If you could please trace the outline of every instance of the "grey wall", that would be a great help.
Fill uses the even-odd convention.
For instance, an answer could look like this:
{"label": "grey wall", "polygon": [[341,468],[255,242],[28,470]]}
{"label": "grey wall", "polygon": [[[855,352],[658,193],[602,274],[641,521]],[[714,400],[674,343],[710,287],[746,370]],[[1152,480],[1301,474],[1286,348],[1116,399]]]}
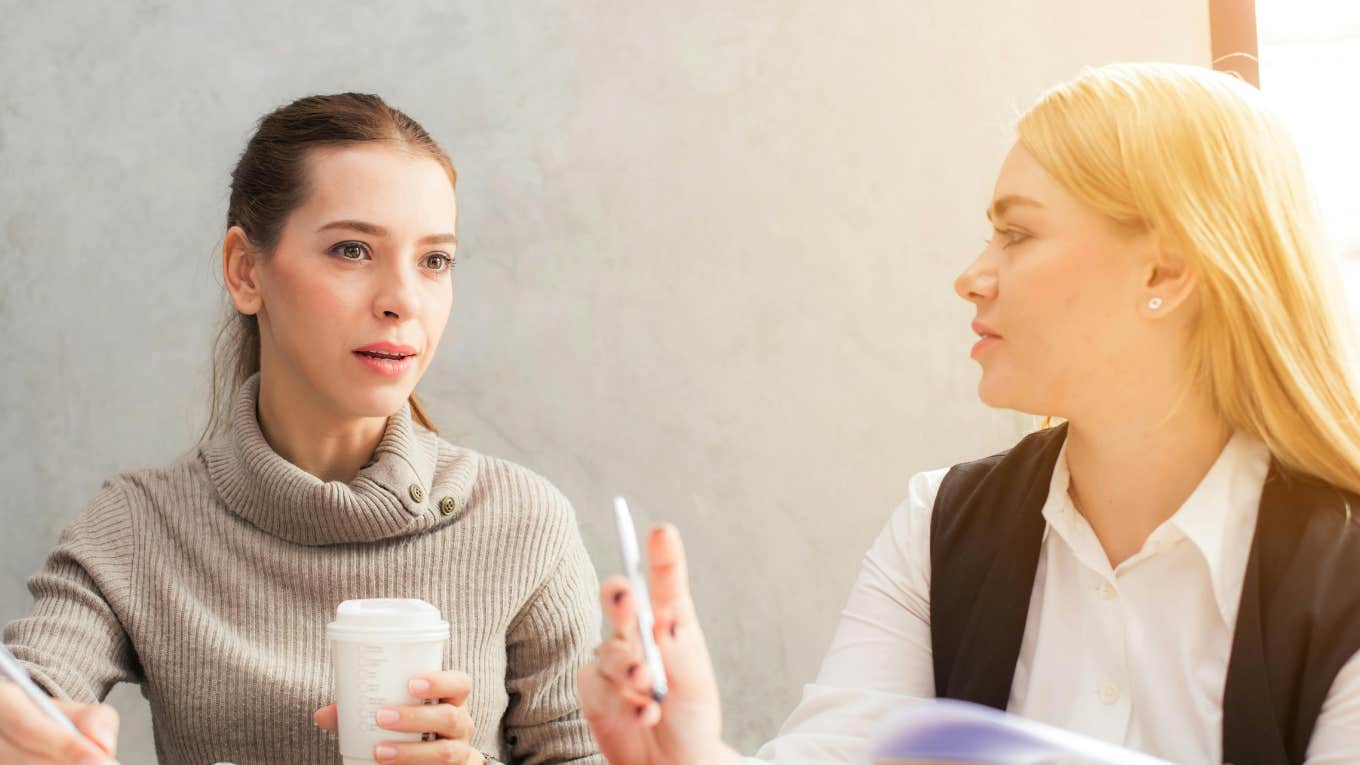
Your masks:
{"label": "grey wall", "polygon": [[[1044,87],[1091,65],[1122,59],[1208,61],[1206,3],[1186,0],[933,0],[847,3],[739,0],[354,4],[247,0],[208,10],[189,3],[0,3],[0,327],[6,342],[1,396],[0,623],[27,612],[25,579],[108,473],[167,462],[189,447],[205,419],[209,341],[223,306],[217,260],[229,169],[259,115],[301,94],[349,89],[378,92],[419,119],[447,146],[460,170],[460,255],[454,314],[440,354],[420,388],[450,439],[524,463],[552,478],[572,499],[601,572],[617,569],[607,498],[623,492],[644,520],[671,519],[687,534],[697,595],[719,669],[729,738],[749,751],[773,733],[815,671],[861,554],[918,471],[998,449],[1022,433],[1028,419],[983,408],[973,396],[977,373],[968,357],[970,308],[952,294],[951,281],[989,233],[982,215],[1014,114]],[[150,761],[149,717],[135,688],[113,695],[126,717],[124,761]]]}

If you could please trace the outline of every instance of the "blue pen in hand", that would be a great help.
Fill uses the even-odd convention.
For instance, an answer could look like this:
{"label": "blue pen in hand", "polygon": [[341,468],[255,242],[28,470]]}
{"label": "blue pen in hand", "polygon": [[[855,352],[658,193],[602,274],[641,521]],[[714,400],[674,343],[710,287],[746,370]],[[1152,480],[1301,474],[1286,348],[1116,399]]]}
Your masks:
{"label": "blue pen in hand", "polygon": [[660,653],[654,638],[654,617],[646,581],[641,571],[641,563],[636,534],[626,501],[621,496],[614,499],[616,524],[624,566],[635,596],[638,628],[644,660],[652,687],[652,698],[659,703],[664,699],[668,691],[666,675]]}

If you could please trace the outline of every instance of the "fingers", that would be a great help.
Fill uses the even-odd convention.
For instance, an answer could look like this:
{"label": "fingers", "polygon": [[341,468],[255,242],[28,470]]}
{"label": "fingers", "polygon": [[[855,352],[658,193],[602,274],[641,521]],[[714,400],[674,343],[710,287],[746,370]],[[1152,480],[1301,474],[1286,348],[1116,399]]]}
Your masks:
{"label": "fingers", "polygon": [[317,726],[332,732],[338,732],[338,710],[336,704],[331,704],[317,710],[314,714],[314,721]]}
{"label": "fingers", "polygon": [[630,762],[637,758],[616,751],[627,744],[626,734],[640,728],[651,728],[661,720],[661,708],[656,702],[621,688],[600,672],[597,664],[593,662],[582,667],[577,673],[578,691],[583,716],[587,721],[601,746],[602,752],[610,762]]}
{"label": "fingers", "polygon": [[[12,750],[23,754],[6,761],[29,762],[80,763],[87,759],[95,763],[106,763],[112,761],[108,754],[79,734],[70,733],[46,716],[18,686],[7,682],[0,682],[0,741]],[[71,710],[81,705],[69,705],[65,708]]]}
{"label": "fingers", "polygon": [[117,711],[112,707],[104,704],[84,705],[70,702],[56,701],[57,705],[72,721],[82,733],[104,749],[106,753],[113,754],[116,750],[120,720]]}
{"label": "fingers", "polygon": [[374,758],[381,763],[391,763],[395,765],[482,765],[484,758],[466,742],[445,739],[429,742],[393,743],[383,742],[374,748]]}
{"label": "fingers", "polygon": [[416,698],[434,700],[460,706],[465,703],[471,691],[472,683],[470,676],[458,670],[445,671],[415,675],[408,683],[408,692]]}
{"label": "fingers", "polygon": [[682,542],[678,531],[672,525],[666,524],[652,529],[647,538],[648,553],[649,587],[658,631],[669,630],[675,625],[690,626],[696,623],[695,612],[689,588],[686,560]]}
{"label": "fingers", "polygon": [[376,719],[379,726],[387,730],[417,733],[435,733],[446,738],[470,742],[475,731],[475,727],[470,714],[466,708],[445,703],[434,705],[384,707],[377,712]]}
{"label": "fingers", "polygon": [[653,681],[648,672],[638,641],[624,641],[614,637],[595,649],[597,670],[632,701],[642,703],[650,697]]}
{"label": "fingers", "polygon": [[637,635],[637,622],[632,590],[628,580],[622,576],[615,575],[607,578],[601,585],[601,606],[603,614],[610,624],[615,638],[629,640]]}

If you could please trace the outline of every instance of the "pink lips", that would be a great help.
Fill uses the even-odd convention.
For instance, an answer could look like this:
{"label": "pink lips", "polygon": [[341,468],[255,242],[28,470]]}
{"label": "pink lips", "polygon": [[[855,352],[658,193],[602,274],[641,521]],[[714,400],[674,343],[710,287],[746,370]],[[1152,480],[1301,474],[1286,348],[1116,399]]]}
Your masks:
{"label": "pink lips", "polygon": [[994,330],[987,325],[979,321],[974,321],[971,326],[972,330],[981,337],[974,345],[970,353],[970,357],[975,358],[985,349],[1001,341],[1001,336]]}
{"label": "pink lips", "polygon": [[385,376],[399,376],[413,367],[417,353],[415,349],[408,345],[384,341],[364,346],[353,351],[354,357],[375,373]]}

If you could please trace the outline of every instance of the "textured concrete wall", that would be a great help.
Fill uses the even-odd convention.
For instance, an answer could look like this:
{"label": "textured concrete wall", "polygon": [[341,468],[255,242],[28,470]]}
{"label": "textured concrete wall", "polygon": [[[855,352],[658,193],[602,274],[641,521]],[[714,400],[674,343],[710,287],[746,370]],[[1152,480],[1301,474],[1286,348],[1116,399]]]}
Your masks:
{"label": "textured concrete wall", "polygon": [[[454,314],[439,357],[419,388],[451,439],[528,465],[554,480],[574,502],[601,572],[617,570],[607,498],[627,494],[641,520],[672,519],[687,533],[699,606],[708,628],[724,692],[728,737],[748,750],[772,734],[814,672],[862,553],[905,490],[910,474],[1003,447],[1026,428],[1024,417],[987,410],[975,400],[968,306],[952,294],[951,281],[989,232],[982,215],[1014,114],[1042,89],[1090,64],[1132,59],[1208,62],[1205,4],[1181,1],[1004,0],[561,2],[332,3],[243,0],[208,10],[193,2],[0,4],[0,324],[6,343],[0,401],[0,478],[8,489],[0,511],[0,623],[29,609],[23,582],[108,473],[167,462],[189,447],[206,418],[208,350],[223,303],[217,259],[230,168],[259,115],[301,94],[342,90],[376,91],[423,122],[448,148],[460,170],[460,257]],[[150,761],[149,716],[135,688],[113,694],[126,716],[124,762]]]}

